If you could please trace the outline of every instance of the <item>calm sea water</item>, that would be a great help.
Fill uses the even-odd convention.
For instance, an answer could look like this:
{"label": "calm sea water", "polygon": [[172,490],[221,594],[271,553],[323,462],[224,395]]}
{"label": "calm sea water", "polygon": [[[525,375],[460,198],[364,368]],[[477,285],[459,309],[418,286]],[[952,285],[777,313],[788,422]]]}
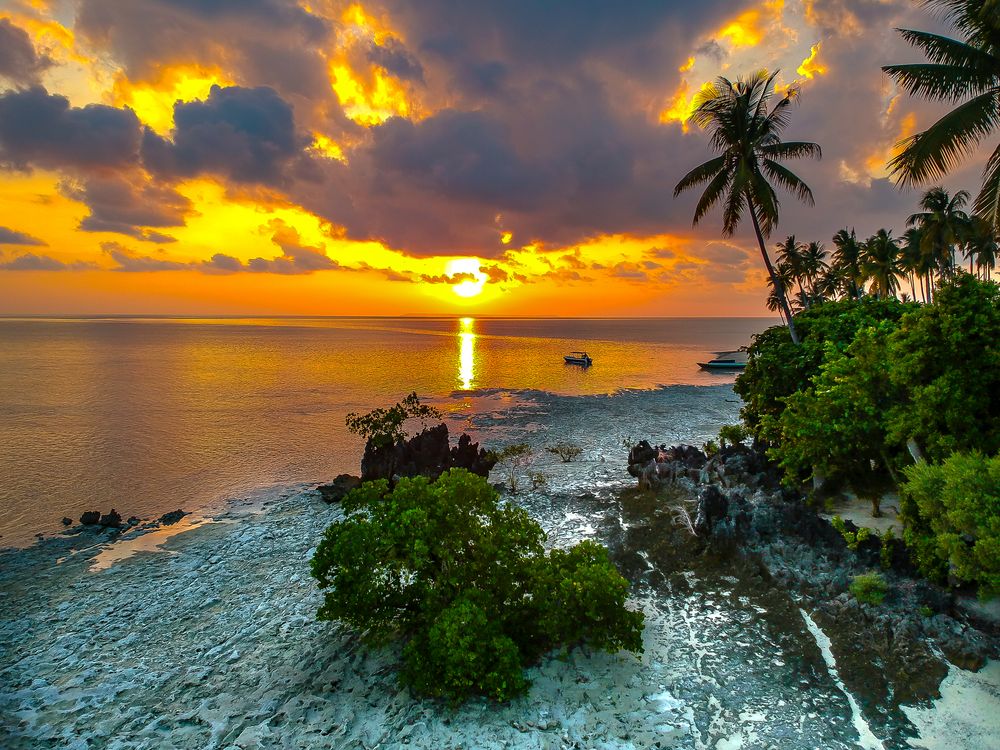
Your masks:
{"label": "calm sea water", "polygon": [[[356,471],[363,445],[343,428],[345,414],[391,403],[413,390],[461,420],[472,412],[510,402],[526,391],[542,391],[561,396],[592,395],[678,384],[705,385],[731,382],[732,376],[702,373],[695,364],[713,352],[748,344],[751,336],[774,322],[768,319],[525,320],[521,319],[174,319],[103,318],[99,319],[0,319],[0,546],[29,543],[37,531],[53,531],[64,514],[76,519],[83,510],[116,508],[125,516],[153,517],[173,508],[196,509],[271,484],[326,480],[343,471]],[[589,370],[563,364],[562,355],[572,349],[586,349],[596,362]]]}

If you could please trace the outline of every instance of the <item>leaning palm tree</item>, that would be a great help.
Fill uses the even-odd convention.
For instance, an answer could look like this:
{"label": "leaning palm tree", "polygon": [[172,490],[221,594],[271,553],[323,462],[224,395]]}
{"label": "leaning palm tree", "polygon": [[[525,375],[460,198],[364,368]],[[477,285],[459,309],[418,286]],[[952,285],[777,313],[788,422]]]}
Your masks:
{"label": "leaning palm tree", "polygon": [[[902,151],[890,162],[890,169],[900,185],[914,185],[941,178],[955,167],[964,158],[974,153],[983,140],[1000,129],[1000,0],[923,0],[924,5],[937,9],[953,24],[962,39],[954,39],[932,33],[907,29],[898,30],[905,40],[925,53],[929,63],[883,66],[888,75],[911,94],[951,104],[961,103],[924,131],[902,141]],[[972,209],[996,227],[1000,227],[1000,145],[985,164],[982,187]]]}
{"label": "leaning palm tree", "polygon": [[796,88],[789,88],[773,106],[775,74],[760,71],[734,82],[722,77],[699,93],[691,121],[703,128],[711,128],[711,145],[720,155],[691,170],[675,187],[674,196],[698,185],[708,183],[695,209],[693,224],[697,224],[714,205],[721,203],[723,208],[723,233],[727,236],[734,234],[743,216],[749,213],[763,261],[787,323],[792,341],[799,343],[785,289],[775,281],[775,271],[764,242],[779,221],[779,201],[770,181],[787,190],[809,205],[815,204],[811,190],[801,179],[779,162],[784,159],[821,156],[820,146],[810,142],[783,142],[779,136],[787,124],[790,108],[797,95]]}
{"label": "leaning palm tree", "polygon": [[969,198],[969,193],[960,190],[952,197],[943,187],[933,187],[921,197],[920,206],[924,210],[908,217],[906,225],[920,228],[922,239],[922,252],[931,258],[942,276],[949,276],[954,273],[955,261],[955,249],[967,231],[969,217],[963,209]]}
{"label": "leaning palm tree", "polygon": [[880,229],[877,233],[868,239],[864,246],[862,261],[862,271],[871,284],[871,290],[877,297],[886,298],[894,296],[899,287],[899,277],[901,273],[900,260],[900,248],[891,235],[891,231]]}
{"label": "leaning palm tree", "polygon": [[833,238],[833,243],[836,249],[833,254],[834,266],[846,282],[846,293],[854,299],[859,299],[861,294],[860,283],[861,276],[860,261],[862,247],[856,237],[855,230],[851,229],[849,233],[846,228],[838,231]]}

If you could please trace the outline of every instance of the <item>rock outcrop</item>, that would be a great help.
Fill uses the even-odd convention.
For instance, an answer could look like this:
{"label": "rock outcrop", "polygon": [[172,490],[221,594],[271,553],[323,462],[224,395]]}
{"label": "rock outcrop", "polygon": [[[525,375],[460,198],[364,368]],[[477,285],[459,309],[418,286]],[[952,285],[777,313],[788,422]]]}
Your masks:
{"label": "rock outcrop", "polygon": [[367,444],[361,463],[361,481],[384,479],[391,481],[398,477],[423,476],[434,478],[452,468],[463,468],[481,476],[487,476],[496,462],[487,451],[479,447],[467,434],[463,434],[455,447],[450,447],[448,428],[444,423],[428,428],[409,439],[386,447],[377,447],[370,440]]}
{"label": "rock outcrop", "polygon": [[331,483],[319,486],[317,489],[320,493],[323,500],[328,503],[338,503],[352,490],[360,487],[362,483],[361,478],[353,475],[345,474],[340,474]]}
{"label": "rock outcrop", "polygon": [[83,525],[96,525],[100,522],[101,516],[101,511],[87,511],[82,514],[80,518],[80,523]]}

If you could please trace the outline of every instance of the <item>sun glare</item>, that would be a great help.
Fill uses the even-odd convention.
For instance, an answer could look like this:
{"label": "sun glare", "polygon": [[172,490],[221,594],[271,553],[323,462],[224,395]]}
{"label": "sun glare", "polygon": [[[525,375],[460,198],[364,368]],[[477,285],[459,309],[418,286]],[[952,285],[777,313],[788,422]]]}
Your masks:
{"label": "sun glare", "polygon": [[468,298],[481,294],[488,278],[481,270],[479,260],[475,258],[456,258],[447,262],[444,273],[449,276],[463,275],[472,276],[454,284],[452,288],[455,294],[461,297]]}

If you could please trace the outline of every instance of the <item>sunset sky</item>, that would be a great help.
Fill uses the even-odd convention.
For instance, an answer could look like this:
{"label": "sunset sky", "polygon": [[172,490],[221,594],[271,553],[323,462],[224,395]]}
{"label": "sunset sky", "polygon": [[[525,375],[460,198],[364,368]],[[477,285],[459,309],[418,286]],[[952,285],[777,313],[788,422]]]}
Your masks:
{"label": "sunset sky", "polygon": [[[0,0],[0,313],[310,314],[331,315],[457,314],[607,316],[766,314],[764,273],[749,230],[723,241],[718,214],[691,228],[695,193],[672,199],[677,179],[710,155],[705,134],[686,123],[696,91],[717,75],[781,68],[780,84],[799,82],[803,93],[786,136],[820,143],[823,161],[790,164],[812,187],[818,204],[813,209],[786,197],[775,243],[789,233],[826,242],[844,225],[867,237],[882,225],[901,233],[918,194],[895,189],[884,169],[896,141],[934,122],[936,109],[896,91],[879,66],[921,60],[893,31],[896,26],[940,30],[940,24],[911,0],[652,0],[622,3],[603,0],[374,0],[363,4],[309,0]],[[946,185],[976,189],[984,159],[971,159]]]}

